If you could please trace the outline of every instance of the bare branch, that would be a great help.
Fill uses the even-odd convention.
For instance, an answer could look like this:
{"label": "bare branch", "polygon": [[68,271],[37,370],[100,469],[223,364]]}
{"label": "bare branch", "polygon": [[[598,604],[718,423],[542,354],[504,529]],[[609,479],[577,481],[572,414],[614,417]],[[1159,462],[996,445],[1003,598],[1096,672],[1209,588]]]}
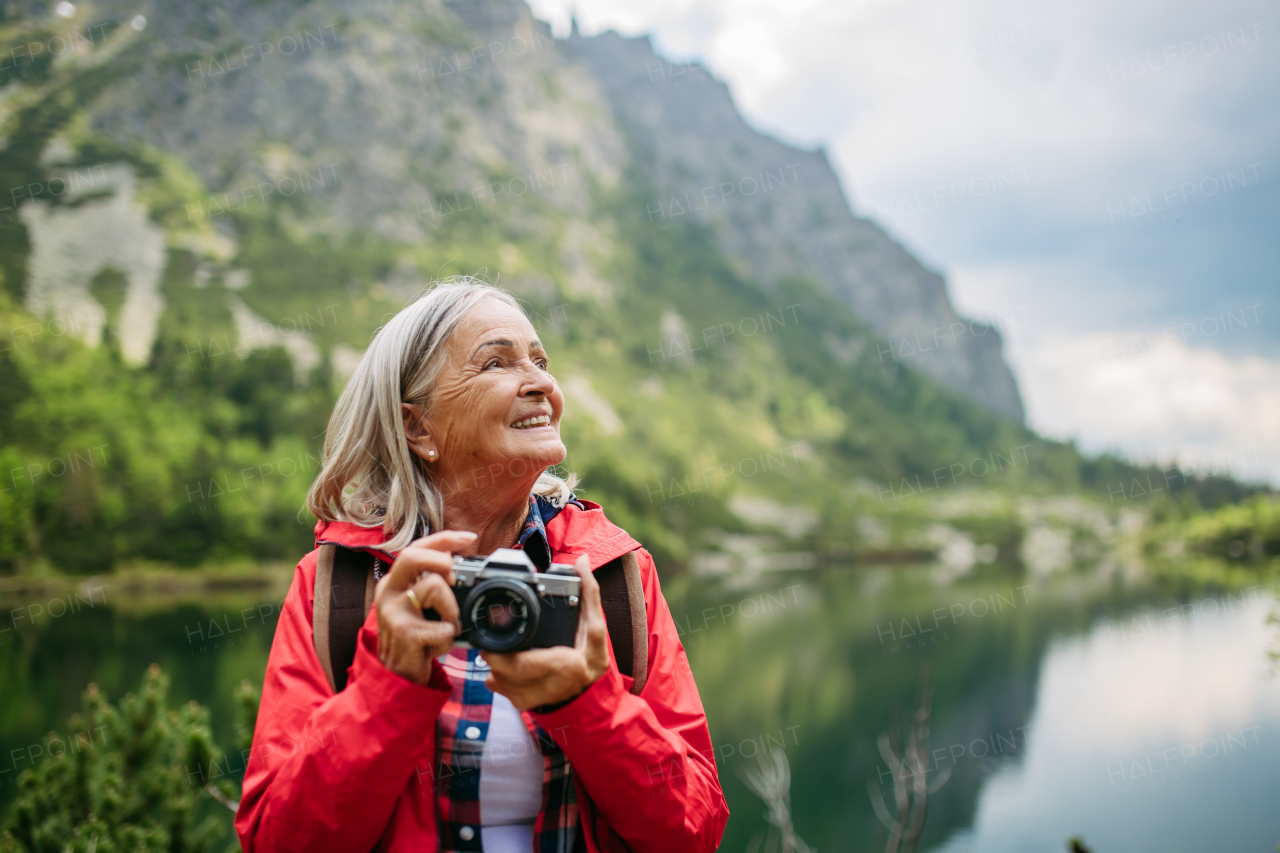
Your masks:
{"label": "bare branch", "polygon": [[240,802],[231,800],[210,782],[206,784],[205,789],[215,800],[233,812],[238,812]]}
{"label": "bare branch", "polygon": [[881,786],[869,778],[868,793],[876,816],[889,832],[885,850],[889,853],[914,853],[926,822],[929,796],[939,790],[950,778],[950,768],[940,769],[932,784],[927,780],[928,763],[932,755],[929,749],[932,692],[929,686],[929,669],[926,665],[921,671],[916,710],[907,715],[899,714],[905,747],[898,749],[899,729],[893,728],[877,737],[878,752],[892,771],[896,816],[889,812]]}

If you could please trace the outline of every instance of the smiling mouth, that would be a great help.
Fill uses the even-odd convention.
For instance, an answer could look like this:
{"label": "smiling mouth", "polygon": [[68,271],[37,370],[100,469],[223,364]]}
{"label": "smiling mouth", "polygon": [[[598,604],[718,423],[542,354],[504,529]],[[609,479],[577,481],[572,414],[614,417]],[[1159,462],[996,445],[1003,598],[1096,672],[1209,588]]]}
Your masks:
{"label": "smiling mouth", "polygon": [[511,424],[511,428],[518,429],[526,429],[550,425],[552,419],[547,415],[541,415],[522,419]]}

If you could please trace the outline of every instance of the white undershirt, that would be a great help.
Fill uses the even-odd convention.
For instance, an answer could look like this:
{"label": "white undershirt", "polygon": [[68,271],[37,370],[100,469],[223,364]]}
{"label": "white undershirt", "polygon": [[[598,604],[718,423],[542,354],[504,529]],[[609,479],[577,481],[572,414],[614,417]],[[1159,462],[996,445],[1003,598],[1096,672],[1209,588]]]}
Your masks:
{"label": "white undershirt", "polygon": [[480,800],[482,843],[485,853],[529,853],[532,849],[534,824],[542,804],[544,760],[518,711],[505,696],[494,693],[489,727],[483,754],[480,778]]}

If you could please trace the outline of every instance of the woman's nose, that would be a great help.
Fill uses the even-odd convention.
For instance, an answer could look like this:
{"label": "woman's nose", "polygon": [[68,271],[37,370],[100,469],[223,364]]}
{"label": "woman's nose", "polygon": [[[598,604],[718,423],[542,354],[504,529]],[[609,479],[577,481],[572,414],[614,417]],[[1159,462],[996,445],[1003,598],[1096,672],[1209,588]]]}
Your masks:
{"label": "woman's nose", "polygon": [[529,366],[526,370],[526,382],[522,391],[523,395],[542,396],[550,394],[555,386],[555,381],[549,372],[530,362]]}

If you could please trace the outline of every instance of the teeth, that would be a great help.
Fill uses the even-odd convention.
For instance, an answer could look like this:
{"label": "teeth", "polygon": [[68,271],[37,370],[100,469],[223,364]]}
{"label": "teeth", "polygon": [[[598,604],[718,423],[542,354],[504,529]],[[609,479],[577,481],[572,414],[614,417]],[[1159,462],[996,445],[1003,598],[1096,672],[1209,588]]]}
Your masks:
{"label": "teeth", "polygon": [[550,421],[550,417],[546,415],[539,415],[541,416],[530,417],[516,422],[512,424],[513,428],[522,429],[537,426],[549,425]]}

